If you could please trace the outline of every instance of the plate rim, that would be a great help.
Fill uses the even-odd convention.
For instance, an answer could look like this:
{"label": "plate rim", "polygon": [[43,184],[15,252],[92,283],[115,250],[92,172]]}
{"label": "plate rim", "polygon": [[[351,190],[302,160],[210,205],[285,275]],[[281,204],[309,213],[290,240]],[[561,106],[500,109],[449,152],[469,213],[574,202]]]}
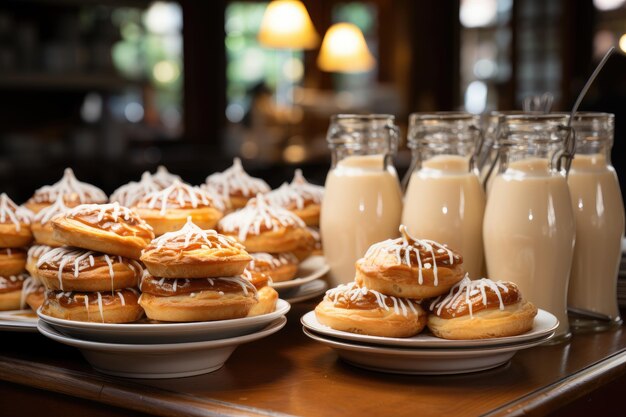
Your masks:
{"label": "plate rim", "polygon": [[320,278],[329,272],[330,268],[324,256],[320,255],[313,255],[303,261],[300,265],[308,261],[313,261],[318,259],[324,264],[312,273],[304,277],[297,277],[293,279],[285,281],[271,283],[271,287],[278,291],[292,288],[297,287]]}
{"label": "plate rim", "polygon": [[303,284],[298,291],[303,287],[307,285],[315,283],[319,281],[321,285],[320,290],[313,291],[309,294],[301,295],[297,295],[293,297],[286,297],[285,300],[291,303],[296,303],[307,300],[316,296],[324,294],[327,290],[329,286],[325,280],[319,278],[308,283]]}

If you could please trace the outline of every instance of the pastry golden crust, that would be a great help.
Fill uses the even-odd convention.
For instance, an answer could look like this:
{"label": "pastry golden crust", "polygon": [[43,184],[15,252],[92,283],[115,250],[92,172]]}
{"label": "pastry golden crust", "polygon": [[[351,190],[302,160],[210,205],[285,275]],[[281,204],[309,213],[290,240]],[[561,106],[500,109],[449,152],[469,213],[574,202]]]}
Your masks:
{"label": "pastry golden crust", "polygon": [[254,286],[246,279],[239,277],[195,279],[174,279],[156,278],[145,274],[141,284],[142,295],[139,303],[144,308],[147,317],[153,320],[173,322],[210,321],[246,317],[253,306],[258,302],[257,292]]}
{"label": "pastry golden crust", "polygon": [[266,252],[270,253],[291,252],[301,247],[303,241],[309,241],[311,237],[302,220],[287,210],[273,205],[260,195],[253,199],[242,209],[226,216],[218,223],[218,230],[223,234],[235,237],[245,245],[247,252]]}
{"label": "pastry golden crust", "polygon": [[52,185],[39,188],[24,206],[36,213],[48,206],[53,204],[57,199],[61,198],[66,206],[73,207],[83,204],[100,203],[104,203],[108,200],[106,194],[98,188],[92,185],[78,181],[70,168],[66,168],[63,177],[56,183]]}
{"label": "pastry golden crust", "polygon": [[26,263],[25,268],[30,275],[37,278],[37,262],[40,256],[53,248],[49,246],[45,245],[33,245],[28,249]]}
{"label": "pastry golden crust", "polygon": [[143,315],[143,311],[138,303],[139,293],[133,289],[116,290],[112,295],[111,291],[90,293],[53,291],[47,291],[41,310],[42,314],[62,319],[77,321],[111,323],[129,323],[139,320]]}
{"label": "pastry golden crust", "polygon": [[408,235],[405,226],[400,226],[402,237],[395,239],[391,239],[372,245],[363,257],[356,262],[356,282],[368,288],[391,296],[421,299],[433,297],[447,293],[451,287],[461,280],[466,275],[462,265],[462,257],[445,246],[432,241],[415,239]]}
{"label": "pastry golden crust", "polygon": [[213,230],[202,230],[189,219],[182,229],[167,233],[155,239],[144,250],[141,259],[151,274],[158,277],[175,278],[183,277],[188,278],[200,278],[233,276],[240,275],[252,259],[241,244],[234,239],[226,236],[222,236]]}
{"label": "pastry golden crust", "polygon": [[422,331],[426,324],[427,314],[418,303],[412,300],[387,296],[378,292],[362,287],[353,282],[346,285],[341,285],[328,291],[322,301],[315,309],[315,313],[319,322],[336,330],[359,334],[386,337],[411,337]]}
{"label": "pastry golden crust", "polygon": [[119,256],[111,256],[107,254],[71,247],[58,247],[50,250],[40,256],[37,262],[37,271],[36,276],[40,278],[46,287],[53,290],[70,291],[111,291],[118,289],[137,287],[144,270],[137,261]]}
{"label": "pastry golden crust", "polygon": [[17,310],[21,309],[20,303],[22,291],[20,290],[13,291],[5,292],[0,293],[0,311],[4,311]]}
{"label": "pastry golden crust", "polygon": [[278,292],[272,288],[268,286],[263,286],[258,292],[258,303],[253,306],[248,313],[248,317],[261,315],[266,314],[273,312],[276,308],[276,303],[278,299]]}
{"label": "pastry golden crust", "polygon": [[55,247],[62,246],[62,243],[54,239],[53,236],[52,219],[58,216],[61,216],[68,212],[71,208],[65,205],[62,195],[51,205],[44,208],[34,215],[31,226],[31,229],[36,243]]}
{"label": "pastry golden crust", "polygon": [[0,276],[6,276],[17,275],[24,271],[26,265],[27,251],[21,248],[2,248],[0,251]]}
{"label": "pastry golden crust", "polygon": [[509,282],[493,281],[485,278],[473,281],[466,277],[451,289],[448,295],[439,297],[431,302],[430,308],[431,314],[428,319],[428,326],[432,333],[438,337],[457,340],[472,339],[481,339],[519,335],[532,329],[537,309],[533,304],[523,299],[516,285]]}
{"label": "pastry golden crust", "polygon": [[13,248],[27,246],[32,240],[32,234],[30,226],[32,219],[32,214],[29,210],[17,205],[3,192],[0,196],[0,248]]}
{"label": "pastry golden crust", "polygon": [[235,158],[231,167],[220,173],[215,173],[207,177],[204,189],[214,190],[226,203],[227,208],[231,210],[236,210],[244,207],[250,199],[260,193],[265,193],[270,191],[269,185],[261,179],[249,176],[244,170],[240,158]]}
{"label": "pastry golden crust", "polygon": [[258,272],[267,275],[274,282],[281,282],[293,279],[297,274],[299,262],[296,256],[289,252],[273,254],[266,253],[260,252],[262,253],[252,253],[251,255],[253,259],[247,268],[252,272]]}
{"label": "pastry golden crust", "polygon": [[20,308],[26,308],[27,304],[32,310],[36,311],[43,303],[45,296],[45,288],[39,278],[31,276],[28,276],[23,282],[20,304]]}
{"label": "pastry golden crust", "polygon": [[118,255],[134,259],[140,259],[142,249],[146,247],[154,237],[151,227],[131,210],[116,203],[111,204],[78,206],[62,216],[51,220],[54,232],[53,237],[64,244],[114,255]]}
{"label": "pastry golden crust", "polygon": [[21,298],[24,281],[29,277],[25,274],[17,274],[19,275],[4,276],[0,276],[0,311],[16,310],[21,308]]}
{"label": "pastry golden crust", "polygon": [[35,291],[31,292],[26,295],[25,300],[26,304],[35,312],[42,306],[45,300],[45,287],[41,286]]}
{"label": "pastry golden crust", "polygon": [[307,226],[311,226],[315,227],[319,226],[319,220],[324,191],[324,187],[319,186],[309,183],[304,177],[301,170],[297,168],[294,178],[290,184],[284,183],[281,187],[266,194],[266,196],[272,203],[291,211],[303,220]]}
{"label": "pastry golden crust", "polygon": [[189,218],[202,229],[213,229],[223,216],[224,204],[219,196],[214,195],[209,192],[175,180],[172,185],[162,190],[148,194],[135,205],[135,209],[139,216],[152,226],[156,235],[159,236],[165,233],[179,230]]}

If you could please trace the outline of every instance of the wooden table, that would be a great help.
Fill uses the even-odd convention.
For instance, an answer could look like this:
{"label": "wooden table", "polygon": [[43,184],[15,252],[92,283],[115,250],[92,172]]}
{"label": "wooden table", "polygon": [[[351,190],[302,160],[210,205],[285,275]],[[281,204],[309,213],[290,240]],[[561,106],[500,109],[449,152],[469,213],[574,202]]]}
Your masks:
{"label": "wooden table", "polygon": [[[309,339],[301,333],[300,316],[314,307],[314,302],[293,305],[287,326],[278,333],[260,341],[239,347],[222,370],[207,375],[170,380],[136,380],[108,377],[92,370],[76,349],[57,344],[37,334],[2,333],[0,346],[0,411],[0,415],[75,415],[104,416],[114,412],[120,415],[205,416],[209,415],[258,416],[290,414],[304,416],[430,416],[501,415],[508,414],[607,415],[626,398],[626,333],[623,327],[600,333],[577,334],[569,342],[552,346],[542,346],[519,352],[509,364],[489,371],[457,376],[407,376],[383,374],[359,369],[339,361],[334,351]],[[57,413],[49,414],[52,406]]]}

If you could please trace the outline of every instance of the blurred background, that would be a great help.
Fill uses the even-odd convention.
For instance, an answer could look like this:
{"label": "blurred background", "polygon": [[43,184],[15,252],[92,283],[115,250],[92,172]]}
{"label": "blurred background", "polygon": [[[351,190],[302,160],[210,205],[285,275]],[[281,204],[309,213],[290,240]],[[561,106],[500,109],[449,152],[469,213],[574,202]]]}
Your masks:
{"label": "blurred background", "polygon": [[[247,170],[276,186],[290,177],[298,165],[313,182],[323,183],[329,164],[325,135],[330,115],[337,113],[392,113],[404,129],[411,111],[466,110],[477,114],[495,110],[521,109],[524,97],[549,92],[555,97],[553,110],[568,110],[593,67],[608,48],[615,44],[621,52],[611,59],[581,108],[617,113],[614,160],[619,173],[624,153],[623,125],[626,121],[626,0],[449,0],[445,1],[377,0],[362,1],[306,0],[273,10],[268,1],[183,0],[171,1],[117,0],[3,0],[0,4],[0,189],[21,203],[38,187],[58,181],[65,166],[73,166],[79,179],[96,184],[108,192],[161,164],[191,183],[202,183],[207,175],[231,165],[233,156],[241,156]],[[409,164],[408,151],[401,149],[397,161],[401,173]]]}

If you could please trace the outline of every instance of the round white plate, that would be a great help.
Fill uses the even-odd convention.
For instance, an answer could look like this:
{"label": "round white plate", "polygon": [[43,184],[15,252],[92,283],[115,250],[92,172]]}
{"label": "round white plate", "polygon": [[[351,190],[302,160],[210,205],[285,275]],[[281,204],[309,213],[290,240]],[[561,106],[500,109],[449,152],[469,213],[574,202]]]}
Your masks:
{"label": "round white plate", "polygon": [[282,294],[282,291],[303,285],[304,284],[310,282],[323,276],[329,271],[329,267],[323,256],[311,256],[300,263],[296,277],[292,280],[272,283],[271,286]]}
{"label": "round white plate", "polygon": [[307,283],[296,289],[296,291],[292,293],[286,294],[288,296],[284,299],[292,304],[308,300],[322,295],[327,291],[328,285],[323,279],[318,279],[311,282]]}
{"label": "round white plate", "polygon": [[422,349],[386,348],[349,343],[322,336],[303,328],[303,332],[309,337],[334,349],[341,359],[356,366],[371,370],[390,373],[422,375],[439,375],[458,374],[474,372],[490,369],[507,363],[517,351],[538,345],[547,340],[550,336],[540,339],[515,345],[509,345],[479,349]]}
{"label": "round white plate", "polygon": [[19,332],[37,332],[37,323],[38,319],[34,312],[29,309],[21,310],[0,311],[0,330],[3,330]]}
{"label": "round white plate", "polygon": [[290,303],[279,298],[274,312],[264,315],[227,320],[200,322],[179,323],[147,322],[116,324],[74,321],[56,318],[38,312],[39,317],[57,331],[70,337],[108,343],[132,343],[149,344],[195,342],[229,338],[248,334],[262,329],[274,320],[286,314],[290,309]]}
{"label": "round white plate", "polygon": [[40,321],[37,328],[43,335],[63,344],[79,348],[86,360],[97,370],[103,373],[122,377],[155,379],[162,378],[174,378],[198,375],[215,371],[221,368],[238,345],[254,341],[270,335],[280,330],[285,324],[287,320],[284,316],[275,320],[260,331],[242,336],[220,340],[185,343],[155,344],[116,344],[87,341],[66,336],[58,332],[45,322]]}
{"label": "round white plate", "polygon": [[532,330],[521,335],[488,339],[464,340],[449,340],[436,337],[425,330],[425,332],[409,338],[398,338],[363,335],[336,330],[322,324],[317,319],[314,311],[306,313],[301,319],[303,326],[314,332],[339,339],[355,341],[360,343],[399,347],[422,348],[467,348],[497,346],[520,343],[540,339],[552,334],[558,326],[558,319],[549,312],[539,309]]}

